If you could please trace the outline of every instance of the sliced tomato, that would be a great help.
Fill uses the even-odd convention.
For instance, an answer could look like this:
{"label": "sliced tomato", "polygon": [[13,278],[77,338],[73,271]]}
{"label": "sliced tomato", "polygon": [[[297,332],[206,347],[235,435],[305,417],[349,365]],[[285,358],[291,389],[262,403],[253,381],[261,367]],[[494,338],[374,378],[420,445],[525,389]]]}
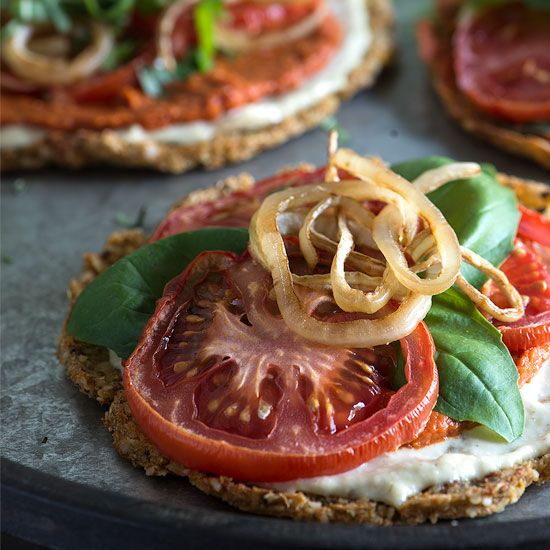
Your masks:
{"label": "sliced tomato", "polygon": [[437,399],[438,381],[431,335],[423,323],[401,343],[406,362],[405,372],[408,383],[395,393],[391,388],[390,379],[394,363],[391,345],[375,349],[348,349],[319,345],[300,338],[287,328],[271,295],[272,285],[271,276],[248,256],[240,258],[228,252],[202,253],[182,274],[169,283],[134,352],[125,365],[124,386],[132,413],[142,430],[165,455],[187,467],[250,481],[281,481],[343,472],[412,440],[425,425]]}
{"label": "sliced tomato", "polygon": [[543,9],[535,9],[520,1],[498,4],[492,7],[475,11],[467,10],[459,19],[454,37],[454,66],[458,88],[479,108],[491,114],[517,122],[535,122],[550,119],[550,43],[550,11]]}
{"label": "sliced tomato", "polygon": [[522,353],[515,361],[519,374],[518,384],[521,386],[529,382],[540,369],[550,358],[550,342],[542,345],[531,348]]}
{"label": "sliced tomato", "polygon": [[437,443],[451,437],[455,437],[464,431],[471,423],[454,420],[447,416],[433,410],[425,427],[417,437],[408,446],[415,448],[420,448]]}
{"label": "sliced tomato", "polygon": [[20,79],[20,78],[7,71],[1,70],[0,73],[0,89],[7,92],[30,94],[37,92],[39,89],[33,84]]}
{"label": "sliced tomato", "polygon": [[[536,251],[530,246],[518,239],[515,243],[513,252],[501,266],[502,270],[521,295],[526,296],[529,300],[527,304],[524,317],[515,323],[495,323],[503,336],[503,341],[511,352],[520,353],[534,346],[540,345],[550,340],[550,270]],[[500,290],[493,285],[489,286],[489,295],[494,302],[501,307],[506,307],[506,300]]]}
{"label": "sliced tomato", "polygon": [[520,353],[534,346],[550,342],[550,310],[537,315],[527,316],[516,322],[508,324],[503,324],[498,326],[503,338],[503,342],[511,352]]}
{"label": "sliced tomato", "polygon": [[233,227],[248,227],[253,214],[259,207],[265,196],[274,191],[285,187],[310,184],[323,180],[326,168],[311,170],[303,168],[287,170],[258,182],[249,190],[230,193],[220,198],[188,206],[183,206],[172,210],[156,229],[151,238],[152,241],[183,232],[206,227],[218,226]]}
{"label": "sliced tomato", "polygon": [[259,35],[262,33],[284,29],[295,24],[306,17],[314,11],[319,4],[321,0],[311,0],[304,2],[257,2],[253,1],[245,1],[236,3],[227,7],[231,17],[230,24],[235,28],[246,30],[250,35]]}
{"label": "sliced tomato", "polygon": [[151,48],[127,63],[110,72],[102,73],[96,75],[67,89],[64,89],[64,93],[73,99],[78,102],[92,102],[109,101],[116,97],[120,97],[121,92],[126,88],[133,86],[137,86],[137,71],[152,61],[155,56]]}
{"label": "sliced tomato", "polygon": [[521,239],[533,241],[550,248],[550,220],[536,211],[520,205],[521,217],[518,229],[518,235]]}

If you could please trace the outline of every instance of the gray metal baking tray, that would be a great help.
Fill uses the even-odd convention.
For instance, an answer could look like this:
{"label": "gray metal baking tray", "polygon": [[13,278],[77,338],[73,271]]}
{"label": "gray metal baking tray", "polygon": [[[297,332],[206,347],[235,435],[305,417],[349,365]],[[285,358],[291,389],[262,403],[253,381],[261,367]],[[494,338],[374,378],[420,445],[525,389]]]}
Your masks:
{"label": "gray metal baking tray", "polygon": [[[68,306],[65,291],[68,280],[80,272],[82,251],[99,250],[108,234],[117,229],[117,214],[135,215],[143,205],[147,208],[146,229],[152,229],[172,202],[190,191],[210,184],[237,171],[247,171],[258,177],[269,175],[283,166],[305,161],[319,164],[324,161],[326,133],[319,129],[242,165],[214,172],[196,172],[176,177],[149,172],[100,169],[77,172],[49,171],[4,176],[2,183],[2,275],[1,280],[2,380],[3,529],[13,535],[49,546],[86,548],[166,546],[205,547],[215,543],[229,548],[247,544],[322,548],[357,547],[453,547],[538,546],[550,540],[550,488],[532,487],[518,504],[491,518],[413,527],[382,528],[301,523],[244,515],[196,491],[185,480],[148,478],[118,457],[101,422],[102,408],[74,389],[54,355],[59,331]],[[547,182],[549,174],[529,162],[510,156],[463,133],[446,115],[431,89],[424,67],[417,58],[412,23],[428,9],[429,1],[397,0],[398,58],[373,90],[360,94],[342,108],[337,120],[350,136],[347,144],[360,152],[378,155],[390,162],[428,155],[447,155],[458,159],[492,162],[502,171]]]}

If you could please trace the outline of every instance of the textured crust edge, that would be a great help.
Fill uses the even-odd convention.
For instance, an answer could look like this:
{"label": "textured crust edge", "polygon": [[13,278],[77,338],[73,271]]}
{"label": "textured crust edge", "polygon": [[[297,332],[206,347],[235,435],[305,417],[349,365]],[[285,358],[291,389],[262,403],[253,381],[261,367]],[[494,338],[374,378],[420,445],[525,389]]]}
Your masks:
{"label": "textured crust edge", "polygon": [[393,13],[390,0],[365,0],[368,6],[373,34],[372,44],[360,65],[349,75],[346,87],[339,93],[332,94],[311,107],[303,110],[277,124],[255,131],[235,131],[221,134],[210,141],[189,145],[172,145],[151,141],[140,143],[128,143],[111,131],[98,132],[83,130],[72,133],[50,132],[45,140],[28,147],[1,151],[2,170],[34,169],[49,165],[56,165],[74,168],[98,164],[111,164],[132,167],[145,167],[171,173],[181,173],[198,166],[214,169],[229,164],[244,161],[265,150],[283,143],[318,125],[329,116],[337,111],[342,101],[352,96],[361,89],[371,86],[384,66],[389,62],[393,52],[392,30],[393,26]]}
{"label": "textured crust edge", "polygon": [[[550,140],[546,138],[532,134],[525,134],[503,125],[483,113],[470,103],[459,90],[455,84],[451,66],[443,65],[435,57],[428,63],[434,87],[448,113],[461,125],[464,130],[498,147],[516,155],[528,158],[546,168],[550,168]],[[443,41],[439,40],[438,47],[443,49],[440,55],[450,56],[447,46]],[[445,34],[447,40],[451,32],[449,28]],[[445,59],[443,63],[450,63],[449,59]]]}
{"label": "textured crust edge", "polygon": [[[411,524],[467,517],[481,517],[502,511],[508,505],[518,501],[528,485],[550,481],[550,454],[517,465],[469,483],[451,483],[444,486],[429,489],[410,498],[398,508],[374,501],[321,497],[300,492],[284,493],[186,469],[163,456],[140,431],[132,416],[122,387],[120,373],[110,365],[106,349],[79,342],[67,334],[65,321],[59,343],[58,356],[69,377],[83,393],[110,407],[103,420],[113,437],[113,444],[118,453],[137,467],[143,468],[147,475],[161,476],[172,474],[187,477],[192,484],[202,491],[244,511],[265,515],[311,521],[357,523],[387,525],[404,523]],[[98,254],[84,253],[84,269],[80,277],[71,281],[68,292],[71,305],[86,285],[114,262],[145,243],[145,236],[141,230],[125,230],[113,233],[108,239],[103,251]],[[248,175],[244,174],[225,180],[210,188],[193,192],[177,205],[185,206],[219,198],[233,191],[249,189],[255,181]],[[525,203],[540,207],[549,205],[547,186],[499,173],[499,182],[512,188]]]}
{"label": "textured crust edge", "polygon": [[113,445],[121,456],[129,460],[134,466],[144,468],[147,475],[161,476],[174,474],[187,477],[192,484],[205,493],[214,496],[243,511],[264,515],[310,521],[356,523],[381,525],[402,524],[417,524],[429,521],[433,523],[442,519],[471,518],[485,516],[502,511],[507,505],[517,502],[529,485],[550,480],[550,454],[517,465],[494,473],[479,480],[466,483],[455,482],[429,489],[409,498],[402,506],[396,507],[369,500],[350,500],[343,498],[330,498],[298,492],[281,492],[187,469],[167,459],[155,448],[139,430],[131,414],[124,392],[119,391],[104,419],[104,423],[113,436]]}

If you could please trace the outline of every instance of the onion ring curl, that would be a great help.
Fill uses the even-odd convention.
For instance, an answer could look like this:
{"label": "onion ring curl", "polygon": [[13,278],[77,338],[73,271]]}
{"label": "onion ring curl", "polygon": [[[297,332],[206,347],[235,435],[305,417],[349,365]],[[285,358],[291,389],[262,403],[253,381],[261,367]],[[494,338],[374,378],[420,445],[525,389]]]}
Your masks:
{"label": "onion ring curl", "polygon": [[[459,244],[456,234],[439,210],[424,194],[449,182],[474,176],[480,172],[479,165],[472,163],[455,163],[427,172],[412,184],[383,166],[379,161],[360,157],[350,151],[339,150],[333,133],[329,145],[329,161],[325,182],[284,189],[266,197],[252,218],[250,229],[249,253],[272,275],[274,297],[284,320],[291,330],[307,340],[334,346],[371,347],[396,341],[411,333],[429,312],[432,296],[444,292],[456,283],[478,308],[500,320],[510,322],[521,318],[524,313],[522,297],[498,268]],[[500,309],[464,279],[459,271],[464,260],[492,278],[506,295],[511,307]],[[304,262],[295,264],[295,252],[290,260],[287,245],[296,242],[307,267],[306,272],[293,273],[292,265],[304,270]],[[357,178],[339,181],[339,173],[345,173]],[[299,224],[281,223],[292,215]]]}
{"label": "onion ring curl", "polygon": [[88,46],[72,59],[38,53],[29,49],[29,43],[36,29],[33,25],[25,24],[16,24],[14,31],[2,40],[2,58],[15,75],[35,84],[43,86],[60,85],[69,85],[89,77],[95,72],[100,69],[105,60],[114,47],[114,31],[109,27],[96,21],[90,21],[92,40]]}
{"label": "onion ring curl", "polygon": [[498,320],[505,322],[513,322],[517,321],[523,317],[525,312],[523,300],[521,296],[514,286],[510,283],[506,275],[500,270],[483,258],[466,248],[461,247],[462,257],[466,262],[485,274],[491,278],[500,289],[512,307],[503,309],[499,307],[490,300],[490,298],[475,288],[461,275],[457,278],[457,285],[470,299],[478,308]]}

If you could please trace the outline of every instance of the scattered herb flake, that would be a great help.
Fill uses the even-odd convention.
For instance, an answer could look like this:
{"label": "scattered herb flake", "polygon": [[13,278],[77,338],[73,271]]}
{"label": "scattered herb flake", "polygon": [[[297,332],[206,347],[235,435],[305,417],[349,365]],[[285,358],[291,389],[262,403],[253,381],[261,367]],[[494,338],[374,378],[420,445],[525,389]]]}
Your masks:
{"label": "scattered herb flake", "polygon": [[167,70],[162,62],[158,61],[152,65],[140,69],[137,74],[142,90],[148,95],[152,97],[158,97],[162,95],[166,85],[174,81],[183,80],[196,70],[194,62],[194,51],[183,60],[179,62],[173,72]]}
{"label": "scattered herb flake", "polygon": [[27,187],[26,182],[23,178],[17,178],[13,181],[12,186],[13,191],[15,194],[19,194],[25,191]]}
{"label": "scattered herb flake", "polygon": [[320,126],[323,131],[328,132],[334,130],[338,131],[339,141],[342,145],[349,142],[351,138],[349,133],[344,127],[339,124],[338,120],[334,116],[330,116],[323,121]]}
{"label": "scattered herb flake", "polygon": [[107,56],[102,66],[103,70],[107,71],[111,71],[115,69],[130,58],[135,51],[136,47],[136,42],[132,40],[125,40],[116,45]]}
{"label": "scattered herb flake", "polygon": [[195,60],[199,70],[205,73],[211,69],[214,61],[215,51],[215,41],[214,36],[216,20],[223,14],[223,2],[220,0],[201,0],[194,10],[194,24],[197,35],[197,40],[198,44],[195,54]]}
{"label": "scattered herb flake", "polygon": [[1,263],[7,265],[9,265],[13,263],[13,257],[12,257],[8,255],[2,255],[1,258]]}
{"label": "scattered herb flake", "polygon": [[115,221],[121,228],[129,229],[143,227],[147,211],[146,207],[142,206],[139,210],[136,216],[133,217],[124,212],[118,212],[115,217]]}

